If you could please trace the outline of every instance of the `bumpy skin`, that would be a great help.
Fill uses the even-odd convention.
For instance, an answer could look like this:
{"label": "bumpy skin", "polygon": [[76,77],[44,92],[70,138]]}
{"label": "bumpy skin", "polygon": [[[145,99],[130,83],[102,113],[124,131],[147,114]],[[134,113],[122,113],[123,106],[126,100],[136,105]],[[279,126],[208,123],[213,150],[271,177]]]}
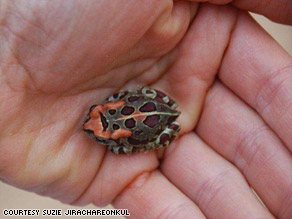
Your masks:
{"label": "bumpy skin", "polygon": [[169,97],[165,94],[159,91],[149,87],[143,87],[136,91],[122,91],[109,97],[100,105],[95,105],[90,108],[88,115],[84,123],[83,128],[89,135],[97,141],[107,145],[108,149],[117,154],[122,153],[126,153],[128,154],[152,150],[167,146],[172,142],[180,129],[180,125],[175,121],[180,114],[180,112],[176,110],[177,104]]}

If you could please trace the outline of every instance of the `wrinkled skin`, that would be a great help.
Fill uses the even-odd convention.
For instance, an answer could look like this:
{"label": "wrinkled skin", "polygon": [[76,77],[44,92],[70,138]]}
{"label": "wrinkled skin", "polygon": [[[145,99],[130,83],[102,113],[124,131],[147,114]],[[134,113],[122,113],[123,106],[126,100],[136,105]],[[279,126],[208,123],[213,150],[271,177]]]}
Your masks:
{"label": "wrinkled skin", "polygon": [[[292,24],[291,1],[235,1],[225,6],[230,1],[214,0],[209,3],[163,0],[130,0],[126,1],[114,0],[101,1],[77,0],[24,1],[0,0],[0,7],[0,176],[1,180],[17,187],[73,204],[81,205],[92,203],[101,206],[111,203],[118,208],[128,208],[133,218],[274,218],[292,218],[292,129],[291,102],[292,96],[291,57],[241,9],[254,11],[265,15],[275,21]],[[116,156],[88,137],[80,128],[89,106],[103,101],[106,97],[123,88],[135,88],[142,85],[150,85],[163,91],[177,100],[181,114],[179,118],[182,128],[179,138],[165,151],[142,154]],[[249,186],[254,189],[267,208],[263,206]]]}

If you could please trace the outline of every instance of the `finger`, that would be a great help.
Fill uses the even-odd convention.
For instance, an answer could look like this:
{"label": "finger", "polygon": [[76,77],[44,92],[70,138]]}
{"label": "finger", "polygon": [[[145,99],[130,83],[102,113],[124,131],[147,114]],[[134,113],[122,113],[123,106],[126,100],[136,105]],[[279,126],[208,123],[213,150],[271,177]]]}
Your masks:
{"label": "finger", "polygon": [[[171,50],[174,48],[184,35],[190,23],[192,16],[192,10],[190,2],[177,2],[169,1],[165,8],[161,13],[159,17],[153,23],[148,29],[137,43],[130,48],[126,55],[121,58],[117,61],[115,61],[115,69],[129,63],[135,63],[142,60],[146,60],[151,58],[157,60],[163,55],[167,54]],[[140,72],[137,72],[135,76],[137,76]]]}
{"label": "finger", "polygon": [[109,204],[133,181],[140,175],[145,172],[150,172],[158,167],[158,161],[155,153],[140,154],[130,155],[116,155],[108,151],[105,156],[101,166],[98,171],[96,175],[83,194],[72,204],[80,205],[84,205],[89,203],[93,203],[98,206],[105,206]]}
{"label": "finger", "polygon": [[[198,208],[191,200],[184,195],[163,176],[159,171],[156,171],[151,173],[145,173],[141,175],[130,184],[125,191],[123,191],[119,197],[115,200],[113,204],[116,208],[129,209],[129,212],[133,218],[201,218],[205,218],[201,211]],[[141,212],[147,212],[147,214],[141,214]]]}
{"label": "finger", "polygon": [[232,2],[233,5],[241,9],[251,11],[265,16],[274,21],[287,24],[292,24],[292,5],[290,0],[284,0],[280,1],[276,0],[236,0]]}
{"label": "finger", "polygon": [[290,0],[284,0],[280,1],[276,0],[190,0],[192,1],[201,2],[205,2],[207,1],[211,3],[218,4],[226,4],[230,3],[240,9],[246,10],[260,14],[264,15],[265,16],[274,21],[287,24],[292,24],[292,5]]}
{"label": "finger", "polygon": [[167,151],[163,162],[161,166],[161,170],[172,183],[197,204],[204,214],[209,218],[272,218],[272,216],[261,204],[257,199],[239,171],[212,150],[192,132],[184,136],[178,141],[175,142],[175,147]]}
{"label": "finger", "polygon": [[[197,121],[207,89],[211,84],[216,73],[220,65],[222,56],[227,45],[228,45],[229,37],[236,20],[236,10],[229,6],[216,6],[208,4],[204,4],[201,8],[184,39],[176,52],[177,58],[172,66],[163,77],[152,85],[168,94],[176,100],[182,113],[179,119],[182,125],[182,133],[192,130]],[[189,92],[193,90],[194,88],[195,92]]]}
{"label": "finger", "polygon": [[286,144],[288,148],[292,151],[292,110],[291,106],[292,96],[292,59],[282,48],[245,13],[241,13],[238,19],[237,25],[233,33],[230,44],[223,61],[219,74],[220,79],[234,92],[252,106],[271,127]]}
{"label": "finger", "polygon": [[209,91],[202,115],[197,127],[197,133],[211,146],[220,154],[238,167],[266,205],[278,218],[292,218],[292,156],[278,138],[256,113],[230,91],[218,83]]}
{"label": "finger", "polygon": [[[169,54],[172,49],[177,46],[177,45],[187,30],[190,23],[197,11],[197,3],[194,4],[189,2],[175,2],[167,8],[151,27],[148,30],[135,46],[128,51],[127,54],[115,62],[116,67],[105,75],[109,79],[105,86],[114,87],[119,87],[127,82],[129,82],[124,87],[132,89],[137,88],[137,84],[150,84],[157,80],[173,62],[173,56]],[[92,82],[93,85],[100,82]],[[117,80],[112,80],[113,77]]]}
{"label": "finger", "polygon": [[[154,59],[155,64],[149,65],[145,67],[141,74],[131,80],[127,83],[125,87],[130,88],[135,88],[139,85],[145,85],[151,84],[157,80],[162,77],[163,73],[165,73],[178,57],[177,52],[177,45],[176,48],[160,58],[158,57]],[[180,20],[184,20],[187,18],[188,22],[187,23],[188,25],[184,27],[179,30],[183,37],[186,33],[187,29],[191,23],[194,19],[197,13],[199,4],[195,3],[188,2],[182,1],[184,2],[174,2],[174,7],[170,17],[168,23],[184,23]],[[149,37],[151,40],[151,47],[157,52],[161,53],[161,39],[159,42],[157,39],[157,35],[164,36],[164,42],[169,36],[164,32],[167,32],[167,28],[164,28],[164,31],[157,31],[163,34],[158,34],[155,30],[155,24],[149,31],[143,39],[141,40],[145,47],[149,48]],[[167,25],[170,30],[168,31],[173,32],[171,25]],[[141,57],[145,57],[145,52],[146,51],[142,50],[143,56]],[[175,18],[179,21],[174,22]],[[188,7],[186,11],[186,6]],[[157,23],[162,23],[161,21]],[[188,3],[187,6],[185,3]]]}

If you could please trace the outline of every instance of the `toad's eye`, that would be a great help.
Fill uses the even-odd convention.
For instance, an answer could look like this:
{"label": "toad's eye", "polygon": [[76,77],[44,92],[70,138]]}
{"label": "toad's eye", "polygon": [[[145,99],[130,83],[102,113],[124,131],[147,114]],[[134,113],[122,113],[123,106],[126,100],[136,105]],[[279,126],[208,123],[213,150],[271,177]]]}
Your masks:
{"label": "toad's eye", "polygon": [[96,138],[97,141],[101,143],[106,143],[106,140],[98,138]]}
{"label": "toad's eye", "polygon": [[94,132],[92,130],[84,129],[84,130],[90,137],[95,138]]}
{"label": "toad's eye", "polygon": [[107,123],[106,119],[102,113],[100,113],[101,123],[102,121],[103,131],[105,131],[108,127],[108,121]]}
{"label": "toad's eye", "polygon": [[94,106],[91,106],[89,111],[91,112],[97,105],[92,105]]}

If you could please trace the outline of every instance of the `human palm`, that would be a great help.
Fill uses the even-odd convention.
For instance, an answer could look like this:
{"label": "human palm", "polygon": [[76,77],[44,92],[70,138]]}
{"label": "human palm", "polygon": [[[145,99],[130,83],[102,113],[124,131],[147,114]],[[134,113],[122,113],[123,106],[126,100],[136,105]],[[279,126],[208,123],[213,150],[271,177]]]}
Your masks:
{"label": "human palm", "polygon": [[[202,218],[206,216],[212,218],[271,218],[275,215],[284,218],[292,217],[292,135],[291,106],[291,58],[254,22],[246,12],[240,11],[233,6],[220,6],[183,1],[90,1],[2,1],[0,3],[0,98],[1,102],[0,113],[0,178],[9,184],[72,204],[86,204],[92,202],[100,207],[110,203],[119,208],[128,208],[132,216],[149,218],[160,217]],[[121,89],[128,88],[132,89],[148,84],[163,91],[178,101],[181,114],[179,118],[182,128],[180,135],[164,152],[153,152],[131,155],[114,155],[103,146],[93,141],[80,130],[89,106],[101,102],[108,96]],[[268,8],[265,13],[275,20],[290,23],[289,17],[285,20],[285,13],[276,17]],[[254,189],[267,208],[258,199],[250,187]],[[243,7],[240,2],[234,5]]]}

